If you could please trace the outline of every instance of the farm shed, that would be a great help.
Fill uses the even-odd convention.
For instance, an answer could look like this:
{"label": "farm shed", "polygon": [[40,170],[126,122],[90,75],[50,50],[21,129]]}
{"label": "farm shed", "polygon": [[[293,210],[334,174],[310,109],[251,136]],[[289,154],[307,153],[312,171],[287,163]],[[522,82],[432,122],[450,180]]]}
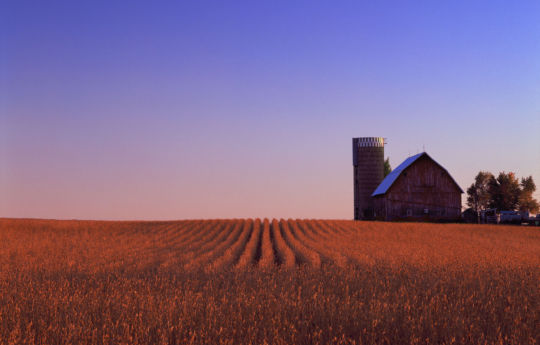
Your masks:
{"label": "farm shed", "polygon": [[408,219],[430,219],[434,220],[455,219],[459,218],[461,214],[461,195],[463,191],[447,171],[427,154],[424,152],[408,158],[388,175],[384,179],[372,194],[374,202],[374,212],[376,218],[385,220]]}

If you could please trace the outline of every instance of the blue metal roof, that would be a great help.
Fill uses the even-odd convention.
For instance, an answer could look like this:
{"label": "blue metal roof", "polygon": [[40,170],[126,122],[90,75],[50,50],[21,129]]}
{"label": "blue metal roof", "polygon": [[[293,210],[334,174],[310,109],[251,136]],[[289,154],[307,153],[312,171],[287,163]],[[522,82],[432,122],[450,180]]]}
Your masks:
{"label": "blue metal roof", "polygon": [[372,194],[371,196],[375,196],[385,194],[392,185],[397,179],[403,171],[411,165],[418,159],[424,155],[428,156],[432,160],[444,170],[445,170],[456,185],[460,190],[463,194],[463,192],[459,186],[447,171],[439,164],[430,157],[425,151],[421,153],[417,154],[408,158],[403,162],[384,178],[384,179]]}

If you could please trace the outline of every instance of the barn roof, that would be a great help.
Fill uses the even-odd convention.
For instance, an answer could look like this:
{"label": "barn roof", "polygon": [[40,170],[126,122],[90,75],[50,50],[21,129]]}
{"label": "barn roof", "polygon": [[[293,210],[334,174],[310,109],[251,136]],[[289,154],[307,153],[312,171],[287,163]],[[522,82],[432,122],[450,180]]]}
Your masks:
{"label": "barn roof", "polygon": [[452,177],[444,167],[443,167],[429,156],[426,152],[422,152],[408,158],[404,161],[397,167],[388,174],[376,189],[371,196],[381,195],[385,194],[401,174],[405,170],[421,157],[425,155],[426,156],[444,170],[463,194],[463,191]]}

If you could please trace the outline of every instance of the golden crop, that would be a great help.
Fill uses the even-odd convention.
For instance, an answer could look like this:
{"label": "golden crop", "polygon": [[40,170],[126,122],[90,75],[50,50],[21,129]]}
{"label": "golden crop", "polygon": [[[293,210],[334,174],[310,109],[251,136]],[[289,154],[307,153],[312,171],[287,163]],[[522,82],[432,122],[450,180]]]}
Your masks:
{"label": "golden crop", "polygon": [[334,220],[196,220],[161,222],[115,222],[0,219],[0,344],[540,344],[540,231],[536,228],[505,226],[458,225],[338,221]]}

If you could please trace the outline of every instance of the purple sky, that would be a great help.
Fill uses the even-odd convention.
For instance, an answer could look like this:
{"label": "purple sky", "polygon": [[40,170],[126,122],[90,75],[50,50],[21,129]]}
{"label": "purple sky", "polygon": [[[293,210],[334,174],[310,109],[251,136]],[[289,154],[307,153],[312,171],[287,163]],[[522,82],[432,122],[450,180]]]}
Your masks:
{"label": "purple sky", "polygon": [[150,2],[7,1],[0,3],[0,217],[24,217],[112,219],[163,219],[248,217],[353,218],[351,137],[380,135],[389,139],[385,151],[394,167],[423,148],[446,168],[465,190],[479,170],[514,171],[519,177],[532,175],[540,187],[540,1],[452,1],[417,1],[414,5],[394,2],[237,1]]}

